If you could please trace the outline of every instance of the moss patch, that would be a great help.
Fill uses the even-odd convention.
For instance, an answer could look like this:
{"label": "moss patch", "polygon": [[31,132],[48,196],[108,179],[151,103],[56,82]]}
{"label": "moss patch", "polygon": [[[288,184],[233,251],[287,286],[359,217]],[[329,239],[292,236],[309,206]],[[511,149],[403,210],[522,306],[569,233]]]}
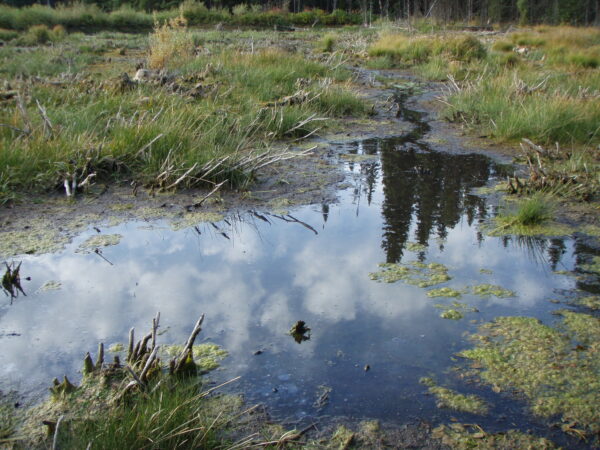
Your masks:
{"label": "moss patch", "polygon": [[123,352],[125,349],[124,345],[120,343],[117,343],[113,344],[108,347],[108,351],[112,353],[116,353]]}
{"label": "moss patch", "polygon": [[4,258],[24,254],[40,254],[61,251],[70,240],[48,224],[36,224],[29,229],[24,231],[9,231],[0,233],[0,257]]}
{"label": "moss patch", "polygon": [[180,218],[174,219],[171,224],[171,228],[175,231],[191,227],[200,223],[214,222],[218,222],[224,220],[224,216],[221,214],[213,212],[194,212],[185,214]]}
{"label": "moss patch", "polygon": [[406,249],[411,252],[421,252],[426,250],[428,248],[424,245],[416,242],[409,242],[407,243],[406,244]]}
{"label": "moss patch", "polygon": [[92,236],[85,241],[80,245],[76,251],[78,253],[88,253],[92,252],[95,248],[111,246],[118,245],[123,237],[118,234],[108,234],[106,235],[98,235]]}
{"label": "moss patch", "polygon": [[43,284],[38,290],[39,293],[43,292],[61,289],[62,285],[59,281],[51,280]]}
{"label": "moss patch", "polygon": [[578,298],[571,303],[575,305],[584,307],[593,310],[600,310],[600,296],[587,296]]}
{"label": "moss patch", "polygon": [[274,213],[279,214],[287,214],[289,209],[294,203],[288,198],[281,197],[273,199],[268,202],[268,207],[271,208]]}
{"label": "moss patch", "polygon": [[502,288],[501,286],[488,284],[483,284],[479,285],[473,286],[472,285],[471,290],[473,294],[482,297],[486,297],[495,296],[501,298],[507,298],[516,296],[515,292]]}
{"label": "moss patch", "polygon": [[437,408],[447,408],[462,412],[485,415],[488,412],[489,408],[486,402],[476,395],[467,395],[461,394],[453,390],[439,386],[436,383],[431,377],[424,377],[419,380],[420,383],[429,387],[428,392],[437,398]]}
{"label": "moss patch", "polygon": [[594,256],[591,262],[587,264],[584,264],[580,265],[580,269],[589,272],[597,274],[600,274],[600,256]]}
{"label": "moss patch", "polygon": [[445,287],[441,288],[440,288],[427,291],[427,296],[431,298],[442,297],[447,297],[451,298],[452,297],[457,298],[461,297],[462,293],[461,292],[451,288]]}
{"label": "moss patch", "polygon": [[558,448],[550,441],[546,439],[513,430],[510,430],[504,433],[489,434],[479,427],[475,425],[466,425],[458,423],[454,423],[450,425],[441,425],[433,430],[433,436],[442,440],[442,443],[454,449],[488,449],[492,448],[505,449],[530,448],[541,449],[553,449]]}
{"label": "moss patch", "polygon": [[483,228],[486,233],[491,236],[517,235],[522,236],[555,236],[555,237],[571,235],[575,230],[573,227],[553,221],[550,221],[538,224],[526,225],[512,222],[512,217],[507,219],[497,218],[493,220],[493,226],[488,226]]}
{"label": "moss patch", "polygon": [[[220,361],[228,355],[228,352],[217,345],[212,343],[205,343],[198,345],[194,345],[193,348],[194,361],[202,371],[210,371],[220,367]],[[171,358],[178,356],[183,350],[183,346],[180,345],[161,346],[162,353]]]}
{"label": "moss patch", "polygon": [[548,326],[533,318],[521,317],[502,317],[480,327],[479,332],[471,337],[478,343],[474,349],[464,351],[459,355],[474,361],[477,368],[482,368],[478,375],[485,382],[491,384],[496,391],[515,391],[522,394],[529,400],[532,412],[543,417],[560,415],[566,424],[572,424],[565,431],[577,434],[599,433],[600,429],[600,386],[600,319],[586,314],[562,311],[563,320],[558,328]]}
{"label": "moss patch", "polygon": [[379,264],[380,270],[369,274],[370,279],[382,282],[391,283],[401,280],[409,284],[416,285],[423,288],[432,286],[449,281],[451,278],[448,274],[448,268],[442,264],[436,263],[425,264],[418,261],[413,261],[406,264],[398,263],[383,263]]}

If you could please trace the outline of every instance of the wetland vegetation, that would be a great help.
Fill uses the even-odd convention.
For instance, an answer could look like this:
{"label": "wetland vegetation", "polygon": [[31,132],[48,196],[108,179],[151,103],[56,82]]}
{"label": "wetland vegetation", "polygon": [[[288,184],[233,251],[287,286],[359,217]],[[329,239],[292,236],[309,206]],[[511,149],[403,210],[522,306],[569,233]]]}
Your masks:
{"label": "wetland vegetation", "polygon": [[[228,350],[210,342],[166,346],[153,354],[158,326],[136,346],[112,345],[109,351],[125,361],[87,363],[80,386],[54,381],[52,398],[24,413],[11,405],[9,396],[0,399],[0,444],[15,448],[56,445],[66,448],[245,448],[250,447],[373,448],[400,441],[425,443],[431,448],[555,448],[543,427],[554,424],[567,445],[598,446],[600,390],[598,292],[599,282],[600,100],[600,33],[597,28],[540,25],[515,29],[466,30],[434,20],[377,21],[369,28],[358,27],[367,11],[268,11],[253,7],[211,8],[188,1],[176,9],[163,8],[154,15],[124,7],[110,11],[91,5],[51,8],[38,5],[22,8],[0,6],[0,202],[5,212],[38,202],[48,208],[94,203],[115,185],[128,189],[109,210],[153,223],[166,215],[167,194],[204,188],[181,214],[171,214],[167,233],[213,234],[228,243],[248,219],[230,220],[220,195],[227,191],[246,200],[268,167],[279,181],[263,207],[279,210],[263,214],[253,210],[247,213],[256,223],[299,225],[303,231],[326,233],[288,211],[296,205],[278,192],[303,159],[311,171],[328,154],[312,147],[335,142],[349,130],[405,121],[417,129],[384,142],[365,140],[340,157],[341,164],[360,181],[349,196],[358,216],[360,199],[378,198],[384,223],[377,241],[381,249],[372,268],[359,268],[370,289],[391,296],[396,291],[434,312],[426,319],[471,335],[441,366],[455,366],[448,382],[418,370],[406,375],[422,383],[419,392],[435,400],[437,408],[463,414],[462,420],[473,422],[501,412],[535,423],[535,432],[487,422],[490,428],[451,422],[449,415],[403,429],[374,421],[335,424],[317,432],[315,425],[274,424],[266,412],[229,393],[220,394],[205,375],[217,371]],[[577,237],[564,307],[553,315],[545,310],[537,317],[508,315],[512,304],[531,293],[516,289],[517,265],[503,278],[482,258],[474,275],[465,276],[457,259],[443,258],[449,235],[462,226],[478,226],[476,243],[481,246],[488,235],[516,255],[545,252],[555,272],[571,236]],[[86,229],[102,220],[103,211],[70,226],[68,236],[59,227],[2,219],[0,254],[5,258],[56,252],[83,230],[91,232],[74,244],[73,253],[100,257],[128,242],[128,229],[105,233]],[[496,166],[480,155],[457,155],[435,151],[424,144],[425,114],[435,114],[475,137],[468,149],[488,143],[507,149],[520,168]],[[309,323],[287,314],[280,335],[291,335],[302,350],[326,333],[316,314]],[[7,262],[2,287],[12,300],[23,291],[21,262]],[[368,348],[357,366],[365,377],[378,373],[377,360]],[[38,291],[61,295],[62,281],[48,280]],[[335,356],[323,356],[332,368],[347,361],[335,343]],[[159,206],[138,208],[137,201],[146,194],[158,197]],[[321,384],[316,403],[325,408],[332,389]],[[321,199],[323,230],[330,217],[328,203]],[[473,196],[492,178],[501,186]],[[419,111],[405,107],[418,95],[422,95]],[[312,272],[294,277],[295,286],[316,275]],[[285,27],[285,31],[247,28],[260,25]],[[527,15],[522,7],[514,14],[527,26]],[[499,195],[492,214],[486,201]],[[263,348],[252,353],[255,359],[263,357]],[[561,5],[556,15],[571,14]],[[321,25],[349,25],[325,30]],[[377,179],[384,187],[378,197]],[[438,100],[426,96],[434,90]]]}

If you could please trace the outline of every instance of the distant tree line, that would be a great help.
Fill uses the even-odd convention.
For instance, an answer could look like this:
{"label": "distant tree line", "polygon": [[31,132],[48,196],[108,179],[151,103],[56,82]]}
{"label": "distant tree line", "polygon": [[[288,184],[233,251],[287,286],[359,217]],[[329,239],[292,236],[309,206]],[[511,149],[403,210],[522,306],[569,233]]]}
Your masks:
{"label": "distant tree line", "polygon": [[[600,0],[205,0],[206,7],[228,9],[231,13],[236,6],[246,5],[250,8],[269,10],[275,9],[285,12],[301,12],[307,9],[319,9],[329,13],[337,10],[362,12],[365,17],[382,16],[391,19],[404,19],[416,17],[428,17],[449,22],[456,21],[464,21],[480,23],[517,22],[524,24],[536,24],[541,23],[583,25],[600,24]],[[104,10],[109,11],[128,5],[136,9],[148,11],[158,11],[171,9],[180,5],[185,0],[81,0],[85,3],[94,3]],[[0,0],[0,4],[15,6],[26,6],[38,3],[51,6],[73,3],[69,0]]]}

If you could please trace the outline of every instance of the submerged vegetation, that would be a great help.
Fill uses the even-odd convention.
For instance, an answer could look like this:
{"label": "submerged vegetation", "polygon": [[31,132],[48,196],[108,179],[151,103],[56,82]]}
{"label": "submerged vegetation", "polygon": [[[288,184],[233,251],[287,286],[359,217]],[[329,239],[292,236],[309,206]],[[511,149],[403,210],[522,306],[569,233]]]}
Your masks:
{"label": "submerged vegetation", "polygon": [[600,429],[600,412],[597,407],[600,401],[600,319],[586,314],[562,311],[562,320],[557,327],[550,327],[533,318],[521,317],[501,317],[490,323],[483,325],[473,338],[477,344],[475,348],[461,352],[461,356],[473,361],[482,370],[474,369],[481,380],[493,386],[495,391],[516,392],[527,399],[534,414],[544,417],[561,416],[563,431],[583,437],[596,435]]}
{"label": "submerged vegetation", "polygon": [[487,414],[489,408],[485,401],[475,395],[467,395],[461,394],[453,390],[439,386],[436,383],[431,377],[425,377],[420,379],[420,383],[428,387],[428,392],[436,397],[438,401],[437,406],[440,408],[448,408],[453,410],[475,414]]}
{"label": "submerged vegetation", "polygon": [[370,273],[369,277],[373,280],[382,282],[391,283],[402,280],[409,284],[415,285],[422,288],[429,287],[449,281],[452,278],[447,274],[448,268],[441,264],[437,263],[433,263],[425,264],[418,261],[412,261],[407,264],[395,263],[383,263],[379,265],[381,269],[377,272]]}

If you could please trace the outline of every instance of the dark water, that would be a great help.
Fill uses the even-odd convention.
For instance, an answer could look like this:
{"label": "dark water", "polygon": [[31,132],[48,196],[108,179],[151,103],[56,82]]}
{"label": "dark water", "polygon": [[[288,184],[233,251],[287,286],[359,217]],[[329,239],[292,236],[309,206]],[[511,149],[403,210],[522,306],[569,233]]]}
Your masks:
{"label": "dark water", "polygon": [[[337,204],[318,204],[292,209],[289,217],[249,211],[228,218],[227,222],[197,225],[201,235],[193,228],[173,232],[167,223],[130,222],[101,231],[123,235],[121,244],[103,249],[112,266],[96,255],[74,253],[79,244],[96,232],[90,229],[59,254],[23,257],[22,276],[33,277],[26,287],[30,295],[0,305],[0,389],[30,393],[43,392],[53,377],[67,374],[76,380],[85,351],[94,353],[98,342],[125,343],[130,326],[145,333],[156,311],[162,312],[162,343],[183,343],[199,314],[207,314],[202,338],[223,345],[231,354],[211,377],[220,382],[241,374],[242,378],[233,389],[244,392],[249,402],[265,402],[274,416],[291,421],[321,415],[341,415],[403,423],[423,418],[435,422],[456,418],[485,425],[489,430],[519,427],[546,433],[548,428],[526,416],[523,404],[461,381],[450,371],[455,353],[469,346],[464,333],[476,331],[477,324],[500,315],[529,315],[551,324],[557,290],[574,288],[573,278],[554,274],[554,270],[572,270],[577,254],[572,239],[535,239],[494,238],[483,235],[479,226],[495,212],[493,207],[471,192],[499,177],[500,167],[483,155],[436,153],[411,135],[332,145],[332,155],[343,153],[374,155],[359,162],[343,162],[349,180]],[[380,262],[406,262],[414,260],[445,263],[453,280],[443,285],[458,288],[481,283],[498,284],[517,293],[517,298],[481,298],[466,294],[459,300],[480,310],[457,321],[442,319],[435,304],[449,304],[453,299],[428,299],[425,289],[403,283],[385,284],[368,279]],[[434,375],[440,384],[484,396],[494,405],[489,417],[479,417],[439,409],[418,378]],[[310,340],[298,344],[286,333],[297,320],[304,320],[311,329]],[[38,293],[34,292],[47,280],[61,281],[61,290]],[[326,403],[315,404],[324,388],[331,389]],[[418,252],[408,250],[408,242],[423,244],[427,249]]]}

